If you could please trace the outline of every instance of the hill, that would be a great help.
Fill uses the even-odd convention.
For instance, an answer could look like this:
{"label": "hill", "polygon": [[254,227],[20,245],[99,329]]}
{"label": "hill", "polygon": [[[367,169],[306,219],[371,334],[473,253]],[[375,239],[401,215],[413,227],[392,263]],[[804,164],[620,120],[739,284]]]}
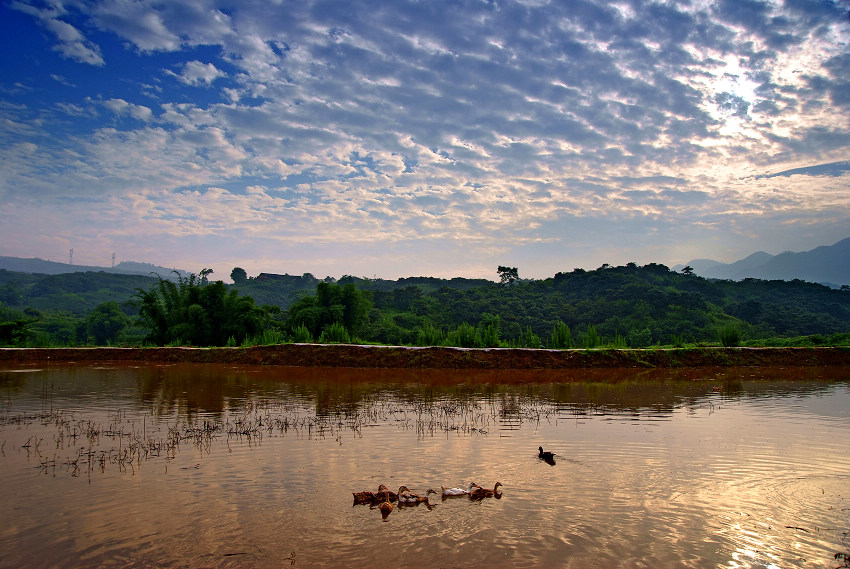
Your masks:
{"label": "hill", "polygon": [[176,273],[184,277],[189,274],[184,271],[150,264],[131,261],[123,261],[113,267],[88,266],[49,261],[37,258],[25,258],[0,256],[0,268],[8,271],[33,274],[52,275],[82,272],[101,272],[115,274],[119,274],[153,276],[157,275],[167,279],[174,279]]}
{"label": "hill", "polygon": [[[356,341],[394,345],[451,345],[474,347],[598,346],[602,343],[615,347],[641,348],[654,345],[717,342],[719,329],[735,326],[748,342],[777,338],[810,337],[810,344],[817,345],[850,335],[850,289],[840,290],[812,282],[752,279],[738,281],[714,279],[685,274],[654,263],[640,267],[631,263],[620,267],[607,266],[593,271],[578,269],[541,280],[527,280],[504,284],[484,280],[413,277],[394,281],[343,276],[334,286],[361,290],[369,305],[359,322]],[[159,282],[155,277],[94,272],[45,275],[12,272],[0,269],[0,326],[30,326],[38,335],[32,345],[65,345],[86,341],[85,319],[101,303],[116,302],[128,317],[135,317],[139,306],[132,301],[139,290],[149,290]],[[296,302],[301,303],[299,319],[318,319],[321,308],[299,301],[304,296],[316,296],[319,280],[311,276],[267,275],[262,279],[249,279],[227,287],[255,300],[258,305],[269,305],[268,338],[292,341],[298,319],[287,311]],[[146,332],[136,324],[126,337],[140,343]],[[328,309],[345,315],[345,305],[338,303]],[[555,345],[554,333],[563,335]]]}
{"label": "hill", "polygon": [[60,312],[82,317],[101,303],[113,301],[124,304],[131,300],[138,289],[150,289],[159,281],[155,276],[139,274],[112,274],[101,271],[95,272],[77,272],[45,275],[15,272],[0,269],[0,304],[16,309],[22,309],[28,307],[44,312]]}
{"label": "hill", "polygon": [[[695,259],[685,264],[694,268],[694,274],[707,278],[738,280],[749,278],[790,281],[796,279],[825,284],[834,288],[850,283],[850,237],[830,246],[822,246],[806,252],[793,252],[787,251],[774,256],[762,251],[754,253],[741,260],[728,264],[706,259]],[[673,269],[679,271],[686,265],[677,265]]]}

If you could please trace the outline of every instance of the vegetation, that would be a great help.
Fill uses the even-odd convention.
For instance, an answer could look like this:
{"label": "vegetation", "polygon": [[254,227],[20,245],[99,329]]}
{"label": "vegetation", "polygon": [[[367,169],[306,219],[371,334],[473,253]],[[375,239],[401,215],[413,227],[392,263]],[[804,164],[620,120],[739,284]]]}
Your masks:
{"label": "vegetation", "polygon": [[604,265],[595,271],[575,270],[541,280],[520,280],[518,268],[498,266],[499,281],[413,277],[395,281],[351,277],[317,279],[312,275],[261,275],[252,279],[238,266],[230,273],[234,285],[209,280],[211,269],[172,281],[164,278],[100,273],[75,273],[48,276],[0,271],[0,346],[137,345],[241,346],[287,342],[368,343],[399,345],[448,345],[466,347],[517,347],[561,349],[632,348],[704,346],[803,346],[850,345],[850,291],[802,281],[709,280],[685,271],[677,273],[658,263],[639,267],[632,263],[619,267]]}
{"label": "vegetation", "polygon": [[228,290],[221,280],[209,284],[203,271],[200,278],[193,275],[185,278],[179,277],[177,283],[162,279],[150,290],[139,289],[137,293],[139,316],[144,327],[150,331],[146,340],[157,345],[223,346],[233,342],[240,343],[250,335],[261,333],[268,324],[268,312],[254,306],[254,300],[250,297],[240,297],[236,290]]}
{"label": "vegetation", "polygon": [[94,342],[99,345],[108,345],[114,343],[120,339],[123,332],[130,324],[130,318],[122,312],[117,302],[111,301],[97,306],[94,310],[87,315],[84,321],[87,337],[93,338]]}

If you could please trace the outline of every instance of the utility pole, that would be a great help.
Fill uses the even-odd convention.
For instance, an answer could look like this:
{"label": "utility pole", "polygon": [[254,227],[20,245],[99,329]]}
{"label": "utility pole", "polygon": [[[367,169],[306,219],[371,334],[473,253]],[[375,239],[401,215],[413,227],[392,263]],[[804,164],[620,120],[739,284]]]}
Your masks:
{"label": "utility pole", "polygon": [[72,265],[73,263],[73,248],[69,249],[69,265]]}

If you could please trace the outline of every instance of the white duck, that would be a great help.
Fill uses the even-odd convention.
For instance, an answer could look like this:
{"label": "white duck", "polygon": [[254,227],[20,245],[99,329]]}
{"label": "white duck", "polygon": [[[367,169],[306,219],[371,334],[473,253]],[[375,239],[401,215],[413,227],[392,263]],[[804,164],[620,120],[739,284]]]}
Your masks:
{"label": "white duck", "polygon": [[466,489],[457,487],[451,488],[441,487],[442,491],[442,496],[447,497],[466,495],[469,494],[476,485],[474,482],[470,482]]}

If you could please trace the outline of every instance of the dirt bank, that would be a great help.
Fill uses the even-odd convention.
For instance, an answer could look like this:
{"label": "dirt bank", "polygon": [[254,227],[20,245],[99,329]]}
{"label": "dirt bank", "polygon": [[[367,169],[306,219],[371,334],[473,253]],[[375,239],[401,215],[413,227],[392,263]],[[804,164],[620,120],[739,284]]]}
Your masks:
{"label": "dirt bank", "polygon": [[172,362],[215,363],[280,366],[432,369],[557,369],[642,368],[786,366],[850,366],[850,348],[713,348],[629,350],[545,350],[519,349],[468,349],[439,347],[417,348],[347,345],[284,344],[282,345],[238,348],[0,348],[0,362],[34,363],[39,362]]}

